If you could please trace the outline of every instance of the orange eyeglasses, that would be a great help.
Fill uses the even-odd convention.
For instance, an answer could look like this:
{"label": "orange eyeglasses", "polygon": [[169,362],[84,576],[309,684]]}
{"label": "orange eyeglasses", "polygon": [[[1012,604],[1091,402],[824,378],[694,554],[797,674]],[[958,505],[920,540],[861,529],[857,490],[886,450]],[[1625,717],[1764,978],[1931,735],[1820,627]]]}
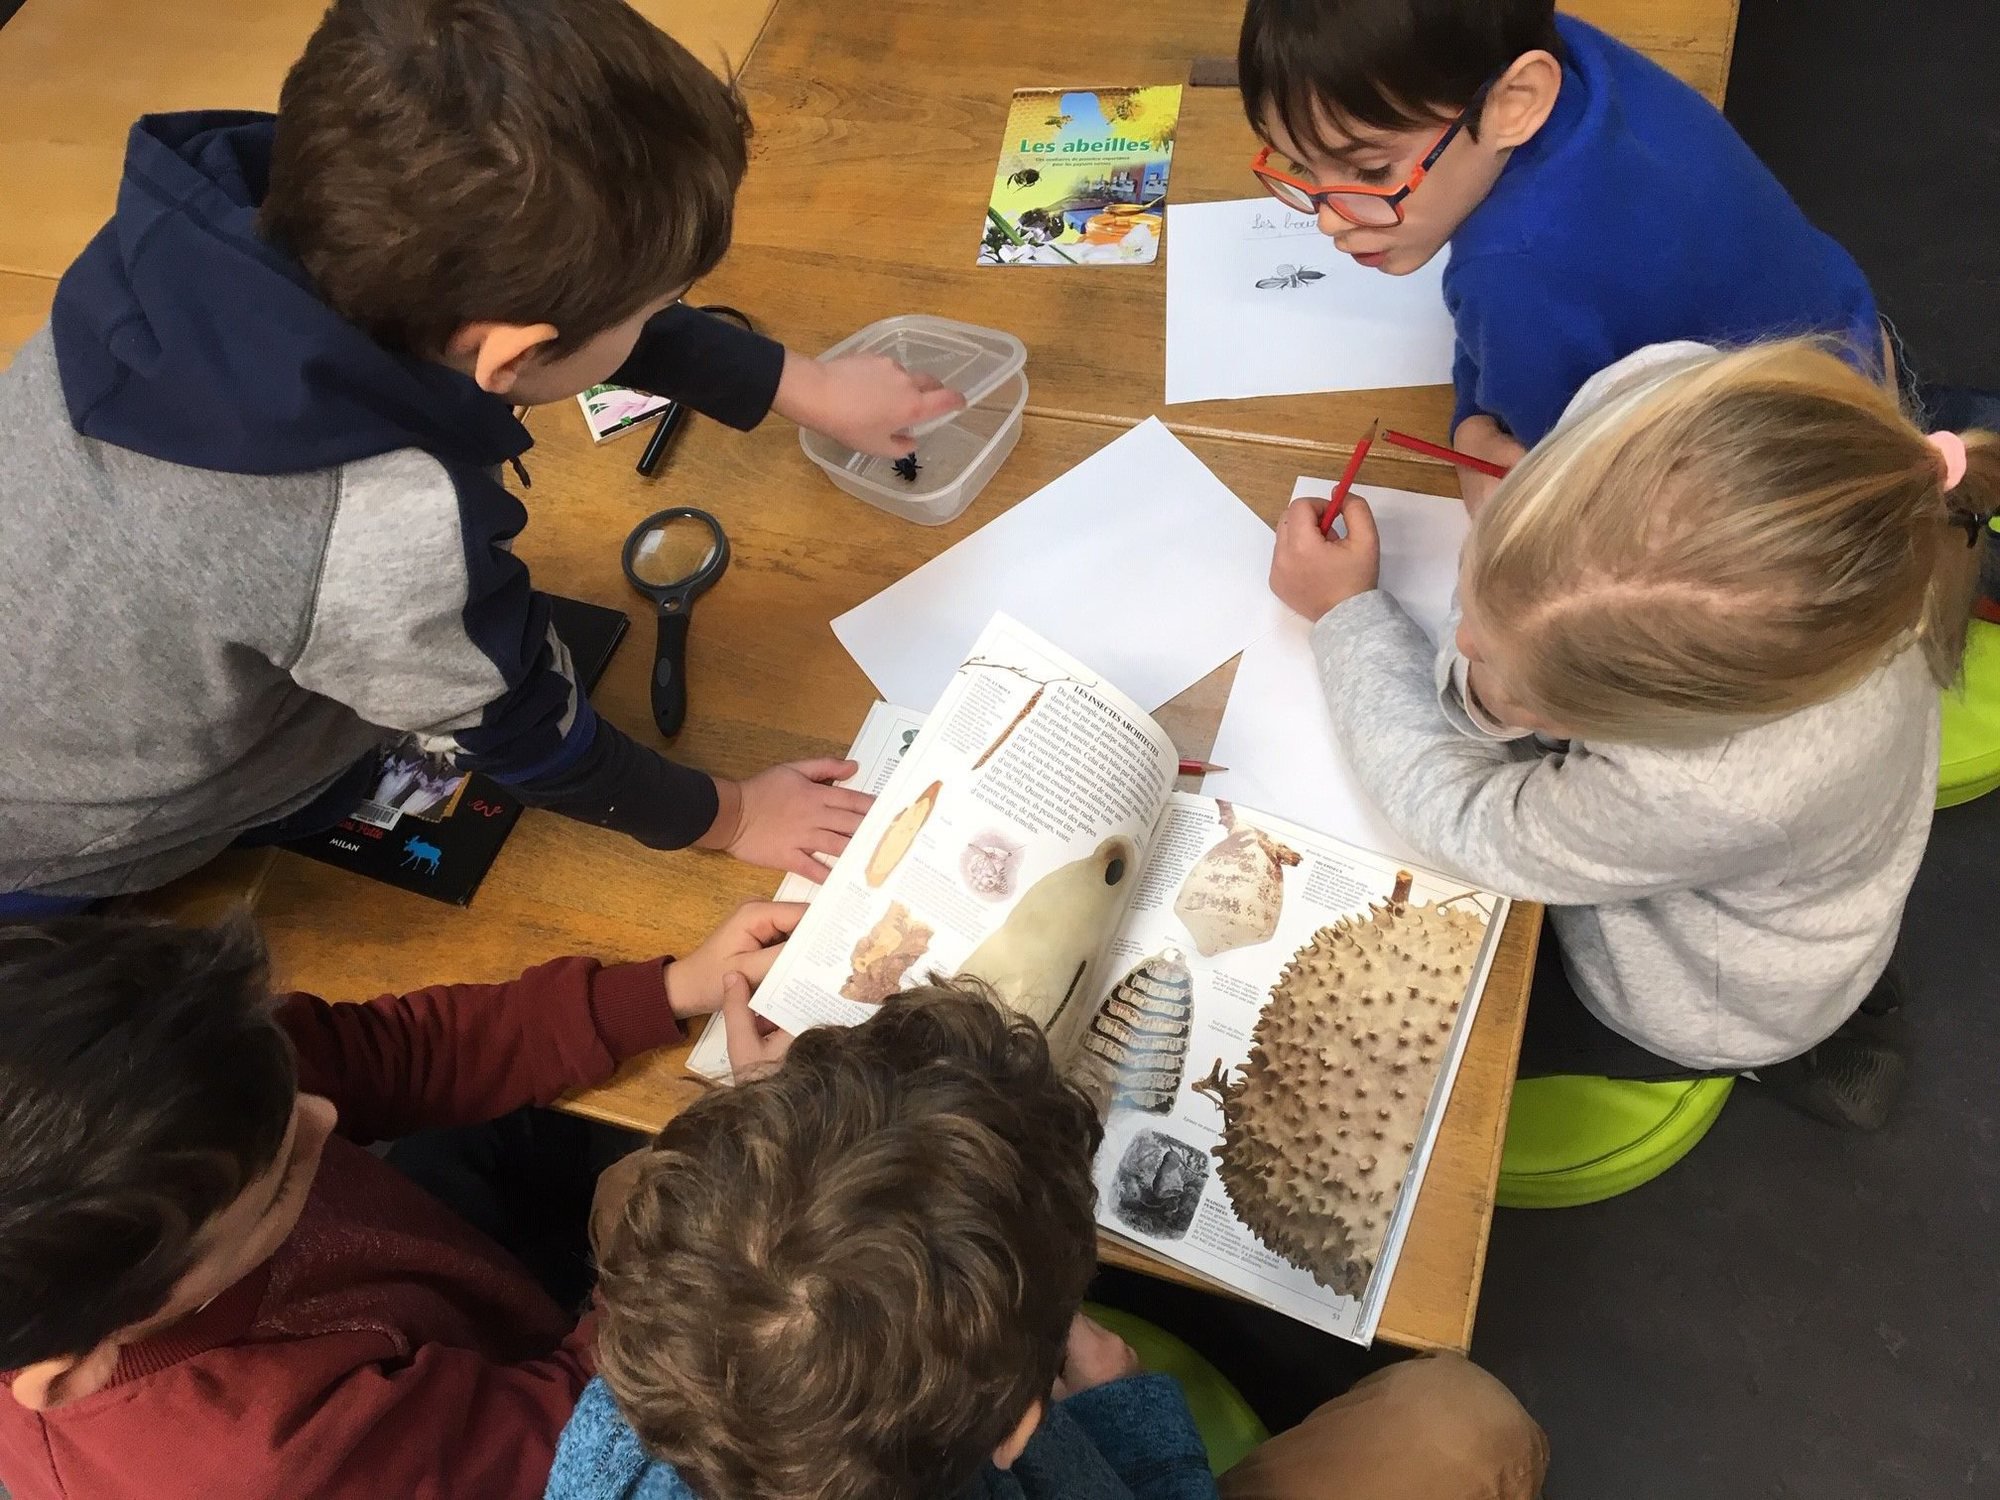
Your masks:
{"label": "orange eyeglasses", "polygon": [[1404,222],[1403,202],[1423,181],[1464,124],[1481,108],[1491,84],[1482,86],[1467,105],[1443,129],[1404,183],[1396,187],[1378,187],[1359,184],[1314,184],[1268,166],[1273,148],[1267,145],[1252,159],[1251,169],[1268,192],[1291,209],[1315,215],[1322,203],[1353,225],[1371,227],[1390,227]]}

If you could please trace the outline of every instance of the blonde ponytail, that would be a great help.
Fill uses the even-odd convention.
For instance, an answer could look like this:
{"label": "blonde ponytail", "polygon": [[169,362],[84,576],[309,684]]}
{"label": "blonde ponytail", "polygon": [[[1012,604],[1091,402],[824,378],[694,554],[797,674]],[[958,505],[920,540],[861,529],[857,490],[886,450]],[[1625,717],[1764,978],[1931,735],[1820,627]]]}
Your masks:
{"label": "blonde ponytail", "polygon": [[1561,427],[1516,468],[1478,517],[1466,548],[1466,594],[1484,627],[1507,640],[1510,690],[1523,707],[1575,734],[1643,743],[1710,738],[1838,695],[1900,650],[1919,645],[1941,686],[1956,677],[1978,576],[1979,549],[1966,543],[2000,504],[2000,436],[1966,433],[1967,473],[1947,494],[1945,458],[1885,392],[1816,341],[1787,340],[1730,352],[1696,351],[1653,366],[1614,387],[1595,408]]}

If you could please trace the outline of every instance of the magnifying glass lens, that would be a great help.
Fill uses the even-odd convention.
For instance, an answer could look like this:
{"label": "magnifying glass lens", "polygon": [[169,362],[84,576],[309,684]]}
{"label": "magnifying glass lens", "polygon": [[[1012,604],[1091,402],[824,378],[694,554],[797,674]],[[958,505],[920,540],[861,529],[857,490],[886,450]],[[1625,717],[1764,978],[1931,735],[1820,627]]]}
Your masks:
{"label": "magnifying glass lens", "polygon": [[717,551],[716,535],[705,523],[690,517],[675,517],[645,532],[632,555],[632,569],[639,581],[650,587],[670,587],[693,577],[713,559]]}

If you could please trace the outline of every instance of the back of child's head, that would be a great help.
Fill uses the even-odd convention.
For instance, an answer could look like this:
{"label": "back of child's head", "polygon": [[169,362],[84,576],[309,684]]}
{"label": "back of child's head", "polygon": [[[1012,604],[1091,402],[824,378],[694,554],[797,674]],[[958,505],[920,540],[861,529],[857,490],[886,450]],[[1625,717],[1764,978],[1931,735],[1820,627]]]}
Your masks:
{"label": "back of child's head", "polygon": [[435,358],[455,331],[474,322],[555,326],[566,351],[711,270],[729,245],[734,194],[747,164],[747,118],[736,92],[622,0],[334,0],[282,87],[263,230],[297,256],[332,308],[390,346]]}
{"label": "back of child's head", "polygon": [[599,1366],[635,1432],[706,1500],[930,1500],[970,1482],[1057,1376],[1069,1324],[1094,1270],[1094,1194],[1089,1165],[1101,1132],[1087,1100],[1059,1076],[1042,1033],[975,991],[935,985],[894,999],[864,1025],[805,1032],[774,1074],[703,1099],[661,1132],[620,1222],[601,1249]]}
{"label": "back of child's head", "polygon": [[[1294,147],[1323,154],[1329,150],[1328,128],[1394,131],[1451,118],[1472,103],[1479,91],[1522,55],[1538,49],[1562,56],[1554,22],[1555,0],[1248,0],[1239,42],[1239,86],[1252,126],[1264,134],[1275,121]],[[1478,122],[1470,119],[1467,127],[1476,138]]]}
{"label": "back of child's head", "polygon": [[262,944],[246,922],[199,930],[127,919],[70,918],[38,925],[0,927],[0,1370],[82,1353],[158,1312],[202,1252],[202,1229],[273,1163],[290,1127],[296,1090],[294,1056],[271,1014]]}
{"label": "back of child's head", "polygon": [[1462,560],[1463,602],[1483,635],[1504,643],[1510,696],[1539,717],[1573,734],[1638,743],[1712,738],[1836,696],[1907,646],[1920,645],[1940,686],[1955,679],[1977,582],[1977,541],[2000,499],[2000,436],[1965,434],[1966,473],[1947,490],[1948,458],[1903,412],[1896,397],[1820,342],[1800,339],[1668,358],[1615,382],[1601,401],[1567,421],[1511,473],[1477,517]]}

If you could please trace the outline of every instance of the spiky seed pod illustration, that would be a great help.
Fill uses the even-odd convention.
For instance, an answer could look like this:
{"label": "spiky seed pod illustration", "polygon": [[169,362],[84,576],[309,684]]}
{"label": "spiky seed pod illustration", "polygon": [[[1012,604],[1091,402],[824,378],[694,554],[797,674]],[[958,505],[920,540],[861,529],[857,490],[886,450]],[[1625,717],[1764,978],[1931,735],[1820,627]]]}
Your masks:
{"label": "spiky seed pod illustration", "polygon": [[1155,1114],[1168,1114],[1178,1095],[1186,1059],[1193,1002],[1193,978],[1181,952],[1170,947],[1137,963],[1107,994],[1083,1036],[1071,1076],[1103,1112],[1112,1107],[1134,1108]]}
{"label": "spiky seed pod illustration", "polygon": [[1269,940],[1277,930],[1284,898],[1283,870],[1300,862],[1301,855],[1248,823],[1240,822],[1232,803],[1217,801],[1218,815],[1228,833],[1192,867],[1175,901],[1175,911],[1204,957]]}
{"label": "spiky seed pod illustration", "polygon": [[1239,1218],[1267,1247],[1335,1292],[1359,1298],[1374,1270],[1486,929],[1483,914],[1454,905],[1409,905],[1406,879],[1389,902],[1319,930],[1285,968],[1261,1011],[1241,1078],[1226,1080],[1219,1059],[1212,1074],[1194,1087],[1221,1105],[1226,1119],[1217,1170]]}

